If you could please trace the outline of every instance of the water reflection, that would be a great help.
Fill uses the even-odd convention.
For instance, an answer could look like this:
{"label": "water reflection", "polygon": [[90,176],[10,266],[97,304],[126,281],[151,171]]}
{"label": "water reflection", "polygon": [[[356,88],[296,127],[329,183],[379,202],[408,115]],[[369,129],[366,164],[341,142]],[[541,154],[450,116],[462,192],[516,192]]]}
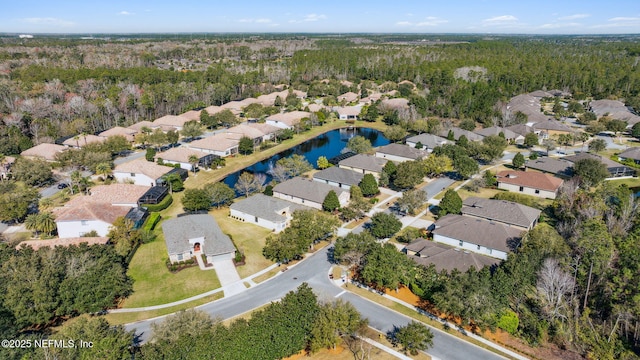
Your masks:
{"label": "water reflection", "polygon": [[266,182],[268,183],[272,180],[271,171],[275,165],[276,161],[281,158],[288,157],[294,154],[298,154],[304,156],[315,168],[318,158],[321,156],[331,158],[340,154],[346,146],[349,139],[354,136],[359,135],[369,139],[374,147],[381,146],[389,144],[389,140],[386,139],[382,133],[376,130],[364,128],[346,129],[346,128],[331,131],[309,140],[290,149],[284,151],[235,173],[228,175],[223,181],[228,185],[233,188],[239,176],[242,172],[259,173],[265,174],[267,178]]}

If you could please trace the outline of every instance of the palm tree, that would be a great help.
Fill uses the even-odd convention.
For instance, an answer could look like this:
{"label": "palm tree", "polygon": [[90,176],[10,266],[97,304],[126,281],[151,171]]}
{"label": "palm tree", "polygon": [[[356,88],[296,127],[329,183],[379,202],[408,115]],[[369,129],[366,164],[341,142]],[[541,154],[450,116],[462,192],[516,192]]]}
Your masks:
{"label": "palm tree", "polygon": [[196,167],[199,160],[198,156],[194,155],[190,155],[188,158],[189,163],[191,164],[191,168],[192,172],[196,173]]}
{"label": "palm tree", "polygon": [[27,229],[35,232],[35,236],[38,237],[39,226],[38,221],[39,214],[29,214],[25,219],[24,224]]}
{"label": "palm tree", "polygon": [[56,229],[56,225],[55,220],[52,213],[48,212],[42,212],[44,213],[39,213],[38,220],[39,226],[41,231],[45,232],[47,235],[51,235]]}
{"label": "palm tree", "polygon": [[110,164],[105,162],[106,163],[100,163],[96,165],[96,174],[97,174],[104,177],[106,180],[106,177],[110,175],[112,171],[111,166]]}

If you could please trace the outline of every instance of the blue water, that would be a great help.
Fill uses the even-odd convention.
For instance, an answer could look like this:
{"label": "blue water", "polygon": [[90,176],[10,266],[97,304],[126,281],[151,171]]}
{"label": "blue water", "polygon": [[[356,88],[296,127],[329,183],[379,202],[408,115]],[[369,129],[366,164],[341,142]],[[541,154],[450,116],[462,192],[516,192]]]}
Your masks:
{"label": "blue water", "polygon": [[297,154],[304,156],[314,168],[316,167],[317,161],[320,156],[324,156],[329,159],[338,155],[342,152],[350,138],[357,135],[363,136],[371,141],[372,145],[375,147],[386,145],[391,142],[380,132],[374,129],[362,128],[357,128],[353,129],[341,129],[333,130],[275,155],[270,158],[254,164],[244,169],[229,175],[223,180],[226,184],[233,188],[238,178],[241,173],[247,171],[251,173],[261,173],[266,175],[266,184],[272,181],[272,177],[268,170],[273,168],[277,160]]}

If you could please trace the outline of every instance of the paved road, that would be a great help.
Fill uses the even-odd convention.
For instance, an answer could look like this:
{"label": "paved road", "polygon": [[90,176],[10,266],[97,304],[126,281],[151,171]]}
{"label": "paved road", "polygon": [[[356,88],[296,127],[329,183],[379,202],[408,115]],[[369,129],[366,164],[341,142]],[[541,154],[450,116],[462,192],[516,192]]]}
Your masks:
{"label": "paved road", "polygon": [[130,154],[127,156],[123,157],[119,157],[114,160],[114,165],[119,165],[136,159],[143,158],[145,155],[146,151],[142,150],[140,150]]}
{"label": "paved road", "polygon": [[[350,302],[359,310],[363,317],[368,318],[371,326],[380,331],[385,332],[392,330],[394,326],[402,326],[407,324],[411,319],[377,304],[347,292],[343,292],[342,288],[336,287],[328,278],[328,272],[332,264],[328,260],[328,249],[323,249],[304,261],[266,282],[251,288],[240,294],[197,307],[215,317],[225,319],[236,316],[249,311],[267,303],[280,299],[290,291],[294,290],[303,282],[307,282],[314,290],[320,300],[330,300],[338,296]],[[502,357],[440,331],[434,330],[434,346],[428,352],[439,359],[465,360],[470,359],[503,359]],[[163,317],[138,322],[126,325],[127,330],[135,330],[143,342],[149,339],[150,327],[153,322],[162,321]]]}

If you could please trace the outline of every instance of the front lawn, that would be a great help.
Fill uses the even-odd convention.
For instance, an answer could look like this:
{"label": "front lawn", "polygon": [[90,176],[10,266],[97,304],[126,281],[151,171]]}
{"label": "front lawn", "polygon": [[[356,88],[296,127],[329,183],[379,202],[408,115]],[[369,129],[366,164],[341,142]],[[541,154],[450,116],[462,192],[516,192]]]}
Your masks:
{"label": "front lawn", "polygon": [[221,287],[215,271],[203,271],[196,266],[182,270],[174,274],[167,269],[165,262],[168,255],[160,223],[155,230],[158,235],[156,240],[150,243],[141,245],[136,252],[129,266],[128,273],[134,280],[133,289],[133,294],[123,302],[121,307],[128,308],[143,307],[168,303],[180,300],[206,292]]}
{"label": "front lawn", "polygon": [[222,231],[231,237],[238,250],[244,253],[245,257],[245,265],[236,267],[241,278],[249,276],[273,264],[274,263],[267,259],[262,254],[262,250],[265,244],[267,236],[272,233],[270,230],[256,225],[239,221],[228,217],[229,209],[226,207],[218,209],[215,209],[209,212],[216,220]]}

